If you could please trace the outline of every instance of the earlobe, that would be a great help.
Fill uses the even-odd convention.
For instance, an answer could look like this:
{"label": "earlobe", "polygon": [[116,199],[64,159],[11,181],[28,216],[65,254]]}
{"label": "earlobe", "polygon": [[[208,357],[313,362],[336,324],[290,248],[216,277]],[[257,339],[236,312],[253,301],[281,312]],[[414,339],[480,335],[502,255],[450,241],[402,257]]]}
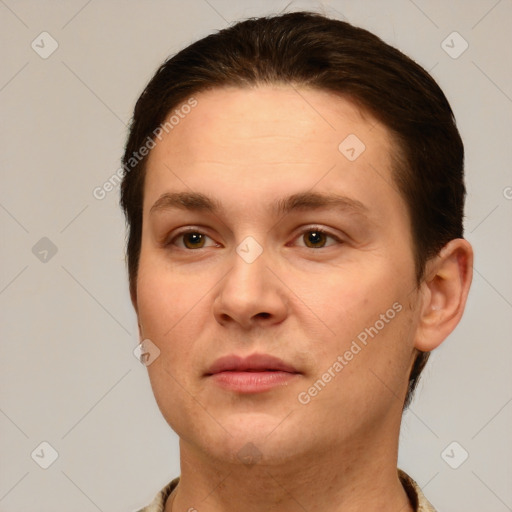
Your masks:
{"label": "earlobe", "polygon": [[415,348],[425,352],[430,351],[438,347],[454,329],[461,319],[465,306],[472,278],[473,268],[473,251],[471,245],[465,239],[454,239],[444,246],[436,257],[432,258],[427,264],[425,280],[422,284],[423,292],[423,302],[415,342]]}

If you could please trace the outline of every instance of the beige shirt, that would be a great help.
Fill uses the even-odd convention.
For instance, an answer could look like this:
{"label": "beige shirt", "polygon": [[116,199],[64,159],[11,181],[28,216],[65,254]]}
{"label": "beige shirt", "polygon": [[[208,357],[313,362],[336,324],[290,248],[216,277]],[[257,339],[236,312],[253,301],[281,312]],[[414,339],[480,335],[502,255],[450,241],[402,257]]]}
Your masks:
{"label": "beige shirt", "polygon": [[[402,470],[398,469],[399,478],[411,502],[413,509],[417,512],[436,512],[430,502],[426,499],[417,483],[404,472]],[[179,477],[178,477],[165,486],[156,496],[151,504],[136,512],[164,512],[165,504],[168,497],[176,487],[179,481]]]}

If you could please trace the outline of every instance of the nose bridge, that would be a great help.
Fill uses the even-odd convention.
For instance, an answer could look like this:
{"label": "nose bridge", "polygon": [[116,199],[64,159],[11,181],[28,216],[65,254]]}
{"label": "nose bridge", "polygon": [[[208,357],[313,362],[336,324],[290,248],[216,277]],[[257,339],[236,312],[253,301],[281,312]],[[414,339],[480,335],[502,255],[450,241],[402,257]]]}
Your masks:
{"label": "nose bridge", "polygon": [[256,241],[255,237],[249,236],[239,243],[233,256],[232,263],[232,269],[227,276],[227,283],[238,295],[240,300],[247,300],[252,297],[255,299],[265,290],[265,282],[267,279],[269,271],[266,267],[270,262],[268,260],[269,256],[268,251],[263,248],[263,245]]}

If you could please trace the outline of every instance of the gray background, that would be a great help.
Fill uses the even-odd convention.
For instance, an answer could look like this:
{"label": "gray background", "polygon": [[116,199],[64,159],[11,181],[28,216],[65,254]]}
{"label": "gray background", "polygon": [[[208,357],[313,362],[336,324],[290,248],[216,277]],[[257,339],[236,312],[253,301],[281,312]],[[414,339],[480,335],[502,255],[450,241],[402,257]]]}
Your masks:
{"label": "gray background", "polygon": [[[280,12],[290,2],[215,0],[165,1],[46,1],[0,0],[0,55],[1,153],[0,221],[2,232],[0,279],[1,334],[0,381],[0,511],[129,511],[148,503],[163,485],[179,473],[177,439],[157,410],[145,370],[132,353],[138,342],[136,321],[129,299],[124,263],[124,222],[119,209],[117,188],[100,201],[91,193],[117,170],[134,102],[158,65],[167,57],[192,41],[243,17]],[[324,2],[292,2],[287,10],[316,9],[371,30],[415,59],[434,75],[452,104],[466,146],[468,191],[466,233],[476,252],[474,281],[464,319],[456,331],[433,355],[402,427],[399,465],[415,478],[439,512],[512,511],[512,381],[511,362],[512,274],[510,269],[512,242],[512,131],[511,0],[451,1],[338,1]],[[49,461],[50,449],[37,447],[46,440],[60,455],[47,470],[37,464]],[[33,40],[41,53],[52,48],[45,30],[58,42],[58,49],[44,60],[31,46]],[[461,461],[465,449],[470,456],[457,470],[449,466]],[[465,42],[451,33],[457,31],[470,47],[455,59]],[[453,440],[460,444],[444,452]]]}

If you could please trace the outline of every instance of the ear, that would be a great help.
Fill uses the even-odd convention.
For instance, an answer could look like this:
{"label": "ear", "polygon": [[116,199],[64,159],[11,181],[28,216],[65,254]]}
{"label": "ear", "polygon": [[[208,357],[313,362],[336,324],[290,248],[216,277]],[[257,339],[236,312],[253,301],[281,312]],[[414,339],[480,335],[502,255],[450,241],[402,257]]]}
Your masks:
{"label": "ear", "polygon": [[420,286],[423,298],[414,347],[421,351],[427,352],[437,348],[455,328],[462,316],[471,284],[473,272],[473,252],[472,247],[465,239],[453,239],[443,247],[437,256],[427,262],[424,281]]}

